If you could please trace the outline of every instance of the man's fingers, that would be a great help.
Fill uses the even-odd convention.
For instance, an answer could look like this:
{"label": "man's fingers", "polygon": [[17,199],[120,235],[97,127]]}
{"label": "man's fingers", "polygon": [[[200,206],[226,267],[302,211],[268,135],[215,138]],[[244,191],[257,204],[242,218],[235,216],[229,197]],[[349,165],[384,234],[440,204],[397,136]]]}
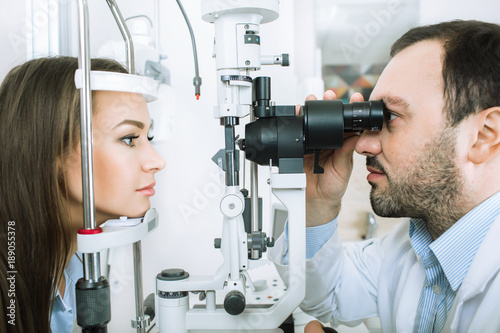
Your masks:
{"label": "man's fingers", "polygon": [[[323,100],[328,100],[337,99],[337,97],[334,91],[330,90],[326,90],[323,95]],[[311,94],[306,97],[306,100],[317,100],[317,98],[315,95]]]}
{"label": "man's fingers", "polygon": [[330,90],[329,90],[325,91],[325,92],[323,96],[323,100],[332,100],[337,99],[337,97],[334,91]]}
{"label": "man's fingers", "polygon": [[311,94],[307,96],[306,99],[307,100],[317,100],[316,96],[313,94]]}
{"label": "man's fingers", "polygon": [[[324,92],[323,96],[323,100],[336,100],[337,98],[336,93],[332,90],[328,90]],[[353,102],[360,102],[364,101],[364,99],[360,92],[356,92],[358,93],[353,94],[350,100],[351,104]],[[313,94],[311,94],[306,97],[306,101],[317,100],[317,97]],[[296,105],[295,110],[295,114],[297,115],[299,114],[301,105]]]}
{"label": "man's fingers", "polygon": [[299,115],[301,107],[303,107],[299,104],[298,103],[295,107],[295,115]]}
{"label": "man's fingers", "polygon": [[351,96],[350,103],[355,102],[363,102],[364,100],[364,99],[361,93],[357,92],[355,93]]}

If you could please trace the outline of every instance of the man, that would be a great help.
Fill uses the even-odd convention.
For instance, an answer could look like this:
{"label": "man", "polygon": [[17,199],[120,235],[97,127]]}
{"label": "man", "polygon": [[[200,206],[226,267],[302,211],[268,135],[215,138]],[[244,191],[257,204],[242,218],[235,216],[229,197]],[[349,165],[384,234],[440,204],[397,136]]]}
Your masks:
{"label": "man", "polygon": [[[341,324],[355,325],[367,317],[379,316],[383,332],[500,332],[500,30],[500,26],[476,21],[454,21],[430,26],[414,28],[397,40],[391,50],[392,59],[384,70],[371,96],[371,100],[383,100],[386,109],[384,128],[379,132],[366,131],[359,137],[347,138],[341,150],[322,153],[323,175],[312,175],[312,160],[306,164],[307,182],[306,196],[308,253],[306,297],[300,306],[304,311],[334,326]],[[370,198],[374,210],[378,215],[388,217],[411,217],[386,236],[343,249],[336,231],[340,203],[350,176],[353,150],[367,157],[368,180],[372,187]],[[280,239],[272,254],[279,270],[286,261],[286,239]],[[308,324],[306,332],[323,332],[318,321]],[[333,92],[326,92],[323,99],[335,99]],[[356,94],[350,101],[361,101],[361,96]]]}

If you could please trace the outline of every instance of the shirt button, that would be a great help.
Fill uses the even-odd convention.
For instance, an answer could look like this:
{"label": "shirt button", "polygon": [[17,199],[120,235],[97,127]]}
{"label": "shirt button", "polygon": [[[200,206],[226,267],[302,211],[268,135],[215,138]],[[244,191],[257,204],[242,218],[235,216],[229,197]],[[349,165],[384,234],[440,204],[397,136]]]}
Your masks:
{"label": "shirt button", "polygon": [[441,293],[441,287],[438,285],[434,285],[432,288],[433,292],[438,295]]}

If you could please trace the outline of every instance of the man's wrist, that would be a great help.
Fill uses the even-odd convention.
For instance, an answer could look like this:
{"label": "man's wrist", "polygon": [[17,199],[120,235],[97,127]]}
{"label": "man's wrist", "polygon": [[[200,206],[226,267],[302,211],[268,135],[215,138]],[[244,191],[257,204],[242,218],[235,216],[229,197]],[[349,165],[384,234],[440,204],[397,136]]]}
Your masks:
{"label": "man's wrist", "polygon": [[317,226],[313,227],[308,227],[306,230],[306,259],[311,259],[328,241],[337,230],[337,217],[331,221],[322,225]]}
{"label": "man's wrist", "polygon": [[323,225],[332,221],[339,215],[340,211],[340,205],[330,206],[325,203],[319,203],[309,204],[309,202],[306,206],[306,227],[312,227],[316,226]]}

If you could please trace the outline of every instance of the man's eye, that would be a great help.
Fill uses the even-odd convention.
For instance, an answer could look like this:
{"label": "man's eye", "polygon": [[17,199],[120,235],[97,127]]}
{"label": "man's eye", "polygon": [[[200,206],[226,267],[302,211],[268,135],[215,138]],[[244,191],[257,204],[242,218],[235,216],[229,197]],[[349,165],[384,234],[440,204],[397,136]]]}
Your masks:
{"label": "man's eye", "polygon": [[384,119],[387,124],[393,120],[399,117],[398,115],[390,111],[386,110],[384,110]]}

